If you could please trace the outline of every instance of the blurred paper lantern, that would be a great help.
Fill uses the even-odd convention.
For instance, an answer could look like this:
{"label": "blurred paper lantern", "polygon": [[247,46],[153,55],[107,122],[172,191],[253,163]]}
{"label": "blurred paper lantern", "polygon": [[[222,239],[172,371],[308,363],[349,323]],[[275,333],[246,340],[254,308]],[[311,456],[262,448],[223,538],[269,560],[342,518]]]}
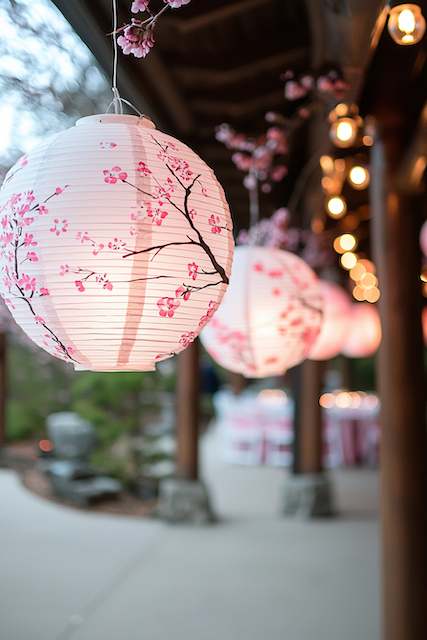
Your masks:
{"label": "blurred paper lantern", "polygon": [[420,7],[416,4],[406,3],[398,4],[390,9],[390,13],[388,23],[388,29],[391,36],[395,42],[401,45],[411,45],[415,44],[421,40],[425,32],[426,27],[426,23]]}
{"label": "blurred paper lantern", "polygon": [[347,331],[347,338],[341,352],[346,356],[355,358],[368,357],[374,354],[378,348],[381,341],[381,325],[377,308],[371,304],[367,303],[361,303],[359,304],[352,304],[352,308],[350,314],[350,320]]}
{"label": "blurred paper lantern", "polygon": [[326,360],[334,357],[340,353],[348,334],[348,326],[350,317],[351,307],[350,299],[346,292],[339,286],[330,282],[320,280],[320,289],[323,299],[323,321],[320,333],[309,353],[308,357],[313,360]]}
{"label": "blurred paper lantern", "polygon": [[422,251],[425,257],[426,256],[427,258],[427,220],[423,225],[421,229],[420,238],[420,246]]}
{"label": "blurred paper lantern", "polygon": [[154,370],[156,362],[173,355],[188,346],[216,310],[228,284],[233,248],[230,213],[222,189],[210,168],[190,148],[156,129],[149,119],[125,115],[100,115],[83,118],[71,129],[57,134],[15,165],[8,173],[0,193],[1,225],[1,293],[17,322],[36,343],[50,353],[74,364],[76,369],[107,370]]}
{"label": "blurred paper lantern", "polygon": [[278,249],[245,246],[236,248],[229,288],[218,311],[201,334],[202,343],[217,363],[231,371],[241,373],[248,377],[262,377],[278,375],[305,359],[319,333],[322,320],[322,298],[317,277],[304,261],[292,254]]}

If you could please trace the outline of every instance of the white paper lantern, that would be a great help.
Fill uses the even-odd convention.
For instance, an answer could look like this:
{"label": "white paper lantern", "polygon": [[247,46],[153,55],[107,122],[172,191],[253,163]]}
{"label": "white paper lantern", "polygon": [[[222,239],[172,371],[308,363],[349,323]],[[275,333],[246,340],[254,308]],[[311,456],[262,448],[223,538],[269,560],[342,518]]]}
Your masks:
{"label": "white paper lantern", "polygon": [[348,336],[341,353],[347,356],[355,358],[368,357],[374,354],[377,350],[380,344],[382,335],[381,326],[378,310],[374,305],[367,303],[361,303],[357,304],[353,304],[348,327]]}
{"label": "white paper lantern", "polygon": [[1,272],[0,291],[15,319],[35,342],[53,355],[75,364],[76,369],[107,370],[153,370],[156,362],[173,355],[188,346],[215,311],[227,287],[233,251],[232,224],[223,190],[209,167],[188,147],[154,128],[150,120],[126,115],[100,115],[83,118],[72,128],[54,136],[16,164],[7,175],[0,194],[1,248]]}
{"label": "white paper lantern", "polygon": [[277,249],[257,247],[236,247],[229,288],[218,311],[201,334],[202,343],[213,358],[222,366],[232,371],[241,373],[248,377],[263,377],[277,375],[300,362],[305,358],[318,335],[322,320],[322,298],[317,277],[307,264],[296,255]]}
{"label": "white paper lantern", "polygon": [[308,357],[313,360],[326,360],[334,357],[339,354],[347,337],[351,306],[350,298],[343,288],[331,282],[320,280],[320,288],[323,299],[323,321],[320,333],[311,350]]}

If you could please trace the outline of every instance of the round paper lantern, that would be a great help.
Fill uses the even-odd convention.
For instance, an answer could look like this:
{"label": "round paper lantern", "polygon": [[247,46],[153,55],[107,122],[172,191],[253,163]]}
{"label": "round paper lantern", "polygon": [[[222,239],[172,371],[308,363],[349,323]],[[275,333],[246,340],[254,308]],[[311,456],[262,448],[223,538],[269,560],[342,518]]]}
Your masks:
{"label": "round paper lantern", "polygon": [[322,320],[322,298],[317,277],[304,261],[295,255],[278,249],[246,246],[236,248],[229,288],[218,311],[201,334],[201,340],[208,352],[221,366],[249,377],[263,377],[280,374],[303,360],[307,355],[319,332]]}
{"label": "round paper lantern", "polygon": [[368,357],[374,354],[378,348],[381,341],[381,325],[377,308],[369,303],[361,303],[359,304],[352,304],[352,308],[348,328],[348,337],[342,350],[343,355],[355,358]]}
{"label": "round paper lantern", "polygon": [[320,280],[320,290],[323,297],[323,321],[320,333],[309,353],[309,358],[313,360],[326,360],[335,357],[341,350],[346,340],[348,333],[348,326],[351,308],[351,304],[348,294],[339,286],[330,282]]}
{"label": "round paper lantern", "polygon": [[216,310],[228,284],[233,247],[231,218],[223,190],[209,167],[184,144],[157,130],[149,119],[132,116],[107,114],[83,118],[72,128],[54,136],[16,164],[9,172],[0,193],[1,226],[0,291],[15,318],[32,340],[50,353],[74,364],[76,369],[107,370],[154,370],[156,362],[171,356],[188,346]]}
{"label": "round paper lantern", "polygon": [[427,220],[423,225],[421,229],[420,238],[420,243],[421,249],[425,257],[426,256],[427,258]]}

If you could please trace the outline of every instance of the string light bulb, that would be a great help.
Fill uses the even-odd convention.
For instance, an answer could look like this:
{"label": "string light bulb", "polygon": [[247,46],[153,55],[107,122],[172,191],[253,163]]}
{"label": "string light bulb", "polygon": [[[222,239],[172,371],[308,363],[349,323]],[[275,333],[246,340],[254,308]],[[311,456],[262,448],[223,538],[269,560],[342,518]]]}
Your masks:
{"label": "string light bulb", "polygon": [[396,43],[402,45],[412,45],[418,43],[422,38],[425,32],[426,24],[424,17],[419,6],[415,4],[400,4],[390,9],[388,24],[388,30],[391,36]]}
{"label": "string light bulb", "polygon": [[356,254],[350,251],[347,251],[341,256],[340,261],[343,268],[347,270],[350,270],[356,266],[357,262],[357,258]]}
{"label": "string light bulb", "polygon": [[326,208],[328,213],[331,218],[337,219],[342,218],[345,214],[347,210],[347,206],[345,201],[342,196],[333,196],[328,198],[326,202]]}
{"label": "string light bulb", "polygon": [[350,170],[348,175],[348,179],[353,188],[358,190],[362,190],[366,188],[369,184],[370,178],[369,172],[367,168],[361,165],[354,165]]}
{"label": "string light bulb", "polygon": [[345,233],[335,238],[333,245],[336,252],[342,254],[348,251],[352,251],[356,247],[357,243],[355,236],[351,234]]}
{"label": "string light bulb", "polygon": [[330,130],[330,138],[334,145],[341,148],[349,148],[355,143],[362,120],[358,114],[358,109],[356,105],[348,105],[340,102],[329,114],[329,121],[331,125]]}

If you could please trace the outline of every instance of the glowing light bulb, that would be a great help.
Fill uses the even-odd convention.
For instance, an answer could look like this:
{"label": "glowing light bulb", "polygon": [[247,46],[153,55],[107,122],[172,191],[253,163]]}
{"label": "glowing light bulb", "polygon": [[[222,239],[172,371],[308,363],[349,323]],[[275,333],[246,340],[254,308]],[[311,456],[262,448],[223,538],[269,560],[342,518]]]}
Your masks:
{"label": "glowing light bulb", "polygon": [[425,33],[426,23],[419,6],[415,4],[400,4],[390,9],[390,14],[388,24],[388,29],[391,36],[395,42],[401,45],[410,45],[418,43]]}
{"label": "glowing light bulb", "polygon": [[361,190],[367,187],[369,183],[370,178],[368,170],[364,167],[360,165],[355,165],[350,170],[348,178],[352,186],[356,189]]}
{"label": "glowing light bulb", "polygon": [[357,256],[352,252],[351,251],[347,251],[341,256],[340,261],[342,266],[347,270],[351,270],[357,263]]}
{"label": "glowing light bulb", "polygon": [[333,218],[338,219],[344,216],[346,212],[347,208],[345,201],[341,196],[333,196],[328,199],[326,203],[326,207],[329,215]]}

